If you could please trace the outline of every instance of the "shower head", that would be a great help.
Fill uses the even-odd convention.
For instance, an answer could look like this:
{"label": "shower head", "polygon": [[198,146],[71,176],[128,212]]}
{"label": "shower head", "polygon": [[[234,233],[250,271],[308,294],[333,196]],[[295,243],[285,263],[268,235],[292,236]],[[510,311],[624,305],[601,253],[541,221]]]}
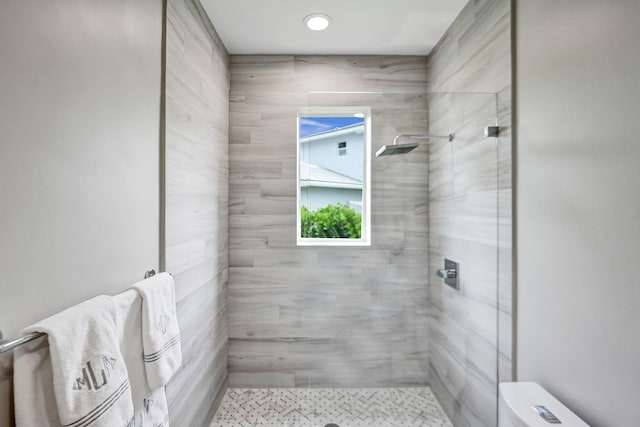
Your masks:
{"label": "shower head", "polygon": [[409,143],[403,144],[383,145],[376,153],[376,157],[400,154],[404,154],[409,152],[416,148],[419,144],[416,142],[411,142]]}
{"label": "shower head", "polygon": [[399,138],[426,139],[448,139],[448,141],[453,141],[455,135],[453,133],[445,136],[441,135],[412,135],[408,134],[395,136],[392,145],[385,145],[380,148],[376,153],[376,157],[399,154],[404,154],[410,152],[418,146],[418,142],[414,142],[403,144],[397,144]]}

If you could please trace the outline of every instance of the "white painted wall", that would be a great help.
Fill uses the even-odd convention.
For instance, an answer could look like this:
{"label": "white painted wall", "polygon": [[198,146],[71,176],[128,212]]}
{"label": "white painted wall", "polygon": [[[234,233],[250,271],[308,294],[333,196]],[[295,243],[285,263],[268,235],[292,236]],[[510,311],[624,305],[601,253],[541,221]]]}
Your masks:
{"label": "white painted wall", "polygon": [[[65,0],[9,0],[0,2],[0,326],[8,337],[15,337],[23,327],[97,294],[116,294],[141,277],[147,268],[158,267],[159,140],[162,2],[158,0],[125,0],[80,2]],[[0,369],[0,427],[9,426],[8,369]]]}
{"label": "white painted wall", "polygon": [[637,425],[640,419],[640,333],[640,261],[640,199],[637,192],[640,179],[640,3],[636,0],[567,0],[560,2],[553,0],[522,1],[516,1],[516,71],[517,189],[518,317],[517,374],[520,381],[538,381],[593,426],[622,427]]}
{"label": "white painted wall", "polygon": [[[354,127],[350,133],[337,135],[327,134],[322,139],[315,138],[311,141],[301,143],[301,159],[308,163],[318,165],[322,167],[358,180],[362,181],[364,176],[364,160],[363,160],[365,136],[364,131],[364,125],[360,126]],[[339,156],[338,149],[339,142],[347,142],[346,156]]]}

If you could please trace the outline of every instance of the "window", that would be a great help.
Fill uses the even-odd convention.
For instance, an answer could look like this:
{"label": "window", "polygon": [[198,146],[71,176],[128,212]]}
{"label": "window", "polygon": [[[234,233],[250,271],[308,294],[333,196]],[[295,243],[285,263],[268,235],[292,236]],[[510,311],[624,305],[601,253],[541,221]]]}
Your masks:
{"label": "window", "polygon": [[347,154],[347,143],[345,142],[339,142],[338,145],[338,155],[341,156],[346,156]]}
{"label": "window", "polygon": [[297,245],[333,245],[370,246],[370,171],[371,123],[369,107],[308,107],[300,110],[298,115],[297,172]]}

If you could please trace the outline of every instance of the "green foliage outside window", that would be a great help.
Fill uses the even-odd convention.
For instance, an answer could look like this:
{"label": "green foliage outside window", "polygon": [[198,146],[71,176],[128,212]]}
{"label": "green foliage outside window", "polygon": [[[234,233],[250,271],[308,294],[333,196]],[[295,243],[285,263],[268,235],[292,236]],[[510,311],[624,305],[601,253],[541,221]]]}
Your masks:
{"label": "green foliage outside window", "polygon": [[304,206],[301,207],[301,233],[303,238],[348,238],[357,239],[361,238],[361,214],[356,212],[348,206],[339,203],[334,205],[330,204],[315,211],[310,211]]}

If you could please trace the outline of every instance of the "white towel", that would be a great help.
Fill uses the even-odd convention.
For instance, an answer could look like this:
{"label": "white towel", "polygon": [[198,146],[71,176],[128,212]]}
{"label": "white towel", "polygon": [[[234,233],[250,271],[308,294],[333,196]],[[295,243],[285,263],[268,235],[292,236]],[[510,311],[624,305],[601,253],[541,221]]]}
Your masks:
{"label": "white towel", "polygon": [[139,412],[143,405],[143,399],[153,392],[148,386],[143,355],[141,319],[142,309],[142,300],[137,291],[130,290],[113,297],[117,307],[118,315],[118,327],[120,347],[128,371],[135,411]]}
{"label": "white towel", "polygon": [[161,273],[137,283],[132,287],[140,293],[143,301],[142,310],[142,337],[144,352],[145,369],[148,383],[151,389],[156,389],[167,383],[180,366],[182,362],[182,357],[179,328],[176,314],[175,289],[173,278],[167,273]]}
{"label": "white towel", "polygon": [[129,290],[113,297],[117,307],[118,315],[118,326],[121,350],[128,370],[131,387],[135,413],[134,419],[128,427],[159,427],[157,426],[168,427],[168,409],[164,387],[159,388],[153,391],[148,386],[143,355],[142,332],[142,299],[136,290]]}
{"label": "white towel", "polygon": [[53,375],[47,338],[43,337],[22,345],[14,349],[14,399],[15,421],[16,427],[60,427],[60,420],[57,410],[53,387]]}
{"label": "white towel", "polygon": [[164,387],[162,387],[150,393],[150,395],[143,399],[143,405],[141,409],[136,412],[134,419],[127,427],[169,427],[169,422],[168,407],[166,399],[166,395]]}
{"label": "white towel", "polygon": [[[22,334],[38,331],[47,333],[49,356],[41,347],[32,353],[18,352],[14,361],[14,381],[17,393],[15,402],[17,426],[48,426],[51,422],[49,414],[29,415],[34,409],[32,399],[28,398],[30,390],[35,390],[35,395],[53,392],[60,425],[71,427],[105,427],[126,426],[131,420],[134,413],[128,374],[120,349],[117,328],[116,305],[111,297],[99,296],[59,313],[25,329]],[[50,408],[41,405],[36,410],[50,412]],[[41,423],[30,421],[33,419],[48,420]],[[46,404],[46,399],[40,399],[40,404]],[[33,343],[32,350],[40,343]]]}

